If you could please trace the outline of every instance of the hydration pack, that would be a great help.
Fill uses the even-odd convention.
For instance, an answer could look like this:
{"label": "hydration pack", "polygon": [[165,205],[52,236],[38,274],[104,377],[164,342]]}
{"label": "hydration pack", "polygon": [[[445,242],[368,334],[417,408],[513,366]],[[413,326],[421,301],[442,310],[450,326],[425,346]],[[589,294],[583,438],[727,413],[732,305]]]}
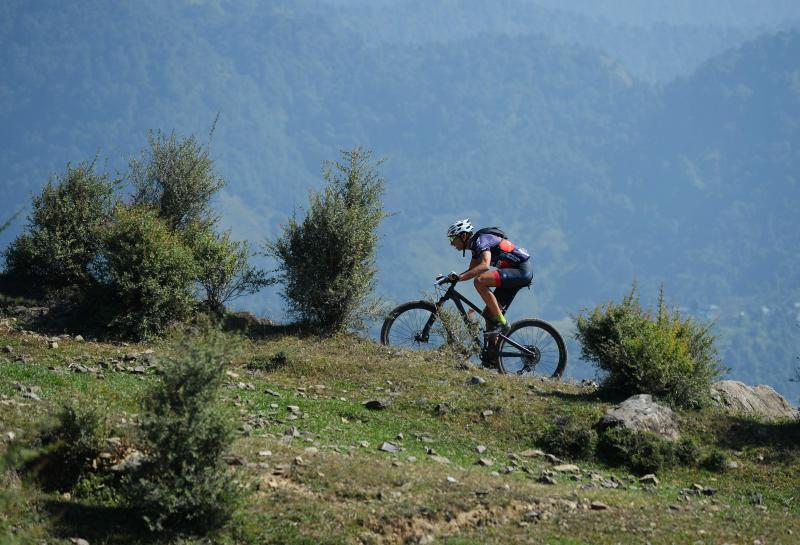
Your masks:
{"label": "hydration pack", "polygon": [[500,237],[502,239],[506,239],[508,238],[502,229],[498,227],[486,227],[478,230],[473,236],[479,236],[483,234],[489,234]]}

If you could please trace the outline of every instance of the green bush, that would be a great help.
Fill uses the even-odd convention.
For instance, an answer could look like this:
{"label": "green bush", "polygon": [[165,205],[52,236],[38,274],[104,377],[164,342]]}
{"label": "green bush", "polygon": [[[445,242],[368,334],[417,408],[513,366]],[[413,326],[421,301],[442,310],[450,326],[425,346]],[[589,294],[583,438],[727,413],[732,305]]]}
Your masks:
{"label": "green bush", "polygon": [[631,430],[622,426],[616,426],[606,430],[599,436],[597,444],[597,457],[611,466],[624,466],[633,472],[640,474],[655,473],[663,468],[671,466],[675,463],[675,454],[674,445],[651,432]]}
{"label": "green bush", "polygon": [[677,459],[682,465],[691,467],[695,466],[699,463],[701,455],[701,450],[694,441],[689,438],[684,438],[675,446],[675,454]]}
{"label": "green bush", "polygon": [[291,312],[312,327],[323,332],[331,332],[360,325],[360,314],[368,297],[374,289],[376,268],[375,259],[378,226],[385,215],[382,208],[383,180],[378,174],[376,165],[371,164],[369,152],[357,148],[342,153],[343,161],[327,165],[322,174],[327,184],[322,192],[310,194],[310,207],[302,221],[292,216],[277,241],[266,243],[267,253],[277,260],[285,298],[289,303]]}
{"label": "green bush", "polygon": [[105,232],[103,252],[103,278],[110,294],[107,311],[110,316],[109,327],[118,333],[136,338],[143,338],[162,333],[170,323],[183,320],[188,316],[193,304],[193,286],[196,269],[192,253],[180,237],[171,231],[164,221],[159,218],[154,211],[145,208],[120,206],[116,209],[113,222]]}
{"label": "green bush", "polygon": [[98,407],[91,405],[76,405],[65,405],[56,417],[55,423],[42,430],[32,444],[33,448],[26,454],[21,465],[22,473],[31,476],[47,491],[70,491],[83,479],[91,474],[93,470],[92,463],[101,452],[108,436],[107,422]]}
{"label": "green bush", "polygon": [[152,530],[189,531],[199,533],[219,527],[228,520],[237,507],[241,488],[232,477],[221,457],[232,442],[234,427],[229,415],[225,413],[219,398],[225,365],[231,356],[229,345],[221,334],[211,331],[197,337],[183,337],[173,351],[174,357],[164,361],[160,381],[153,386],[144,398],[141,430],[143,447],[148,459],[123,487],[123,497],[129,506],[138,511]]}
{"label": "green bush", "polygon": [[75,288],[85,291],[95,284],[93,266],[97,259],[102,237],[102,231],[110,216],[115,203],[115,183],[105,176],[94,173],[93,164],[82,164],[75,168],[68,165],[65,173],[55,180],[50,180],[39,195],[33,197],[33,209],[28,219],[28,231],[19,237],[5,250],[6,272],[12,277],[35,284],[49,293],[66,288]]}
{"label": "green bush", "polygon": [[194,136],[179,140],[173,133],[168,136],[158,132],[148,134],[149,149],[143,152],[140,159],[130,161],[130,178],[135,189],[133,204],[155,210],[173,232],[179,233],[185,243],[191,250],[196,263],[196,281],[205,298],[205,307],[220,316],[226,302],[240,296],[251,294],[272,283],[264,272],[247,263],[252,254],[246,242],[232,240],[228,232],[220,234],[216,232],[217,219],[211,211],[211,199],[224,185],[224,180],[215,172],[208,148],[199,144]]}
{"label": "green bush", "polygon": [[562,457],[573,459],[590,459],[595,448],[596,434],[593,430],[580,427],[571,417],[561,417],[552,425],[543,430],[536,438],[536,444],[547,452]]}
{"label": "green bush", "polygon": [[231,240],[229,231],[218,235],[210,225],[195,222],[184,231],[183,238],[192,250],[196,265],[197,283],[205,295],[205,306],[216,314],[222,314],[225,303],[240,296],[253,294],[275,281],[266,277],[266,273],[249,264],[248,260],[252,255],[247,242]]}
{"label": "green bush", "polygon": [[269,357],[261,356],[256,356],[245,365],[249,369],[255,371],[269,372],[283,368],[289,363],[289,357],[286,352],[280,351]]}
{"label": "green bush", "polygon": [[627,396],[647,392],[677,407],[698,407],[707,403],[712,382],[720,376],[722,371],[709,327],[697,323],[690,318],[683,319],[677,311],[669,313],[664,302],[663,291],[655,314],[641,307],[635,286],[620,304],[611,302],[577,318],[577,330],[576,337],[582,346],[582,357],[606,372],[601,387],[607,391]]}
{"label": "green bush", "polygon": [[713,472],[722,473],[727,470],[728,462],[727,456],[722,452],[718,450],[714,450],[704,457],[700,464],[703,468]]}
{"label": "green bush", "polygon": [[149,149],[141,153],[141,159],[133,159],[130,164],[130,178],[135,190],[133,197],[133,205],[146,206],[156,209],[160,217],[165,220],[171,229],[182,229],[195,222],[212,222],[210,207],[210,201],[214,194],[224,186],[224,180],[214,172],[213,165],[208,148],[199,144],[193,135],[179,141],[174,132],[167,136],[159,131],[148,133]]}

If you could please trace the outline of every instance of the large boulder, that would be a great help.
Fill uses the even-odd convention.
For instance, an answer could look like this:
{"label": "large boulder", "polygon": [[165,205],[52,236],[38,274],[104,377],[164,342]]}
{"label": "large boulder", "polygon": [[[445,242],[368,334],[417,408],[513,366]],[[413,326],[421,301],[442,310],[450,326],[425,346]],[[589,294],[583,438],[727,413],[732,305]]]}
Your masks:
{"label": "large boulder", "polygon": [[712,385],[711,396],[715,403],[732,413],[756,416],[768,419],[781,419],[796,418],[800,416],[797,409],[792,406],[786,399],[769,386],[763,385],[751,387],[739,381],[723,380]]}
{"label": "large boulder", "polygon": [[678,427],[673,411],[668,407],[660,405],[652,400],[652,396],[648,394],[640,394],[631,397],[606,412],[594,426],[600,432],[610,427],[621,426],[634,430],[652,432],[668,440],[675,441],[679,439]]}

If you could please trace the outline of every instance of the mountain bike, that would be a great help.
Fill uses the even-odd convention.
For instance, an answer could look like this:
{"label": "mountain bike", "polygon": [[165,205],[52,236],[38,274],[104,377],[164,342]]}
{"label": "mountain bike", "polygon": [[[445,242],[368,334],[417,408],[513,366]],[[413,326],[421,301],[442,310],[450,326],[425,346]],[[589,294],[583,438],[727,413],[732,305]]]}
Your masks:
{"label": "mountain bike", "polygon": [[475,333],[470,341],[480,351],[481,364],[485,367],[496,368],[500,373],[524,376],[537,375],[559,379],[563,373],[567,363],[567,350],[563,338],[554,326],[543,320],[535,318],[522,319],[511,324],[507,333],[494,335],[482,333],[470,319],[465,304],[481,316],[482,310],[456,290],[456,282],[444,276],[438,276],[434,285],[441,296],[436,303],[420,300],[407,302],[393,309],[385,319],[381,332],[381,341],[384,345],[408,348],[414,350],[438,350],[458,343],[452,327],[443,318],[442,308],[448,300],[452,300],[467,328]]}

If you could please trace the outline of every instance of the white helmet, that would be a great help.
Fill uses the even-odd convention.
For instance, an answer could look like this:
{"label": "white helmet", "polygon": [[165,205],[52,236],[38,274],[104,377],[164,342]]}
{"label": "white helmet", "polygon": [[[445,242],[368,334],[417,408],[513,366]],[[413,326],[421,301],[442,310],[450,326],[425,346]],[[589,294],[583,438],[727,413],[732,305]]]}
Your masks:
{"label": "white helmet", "polygon": [[473,233],[474,228],[469,219],[465,219],[459,220],[453,224],[448,228],[447,235],[449,237],[460,235],[462,233]]}

